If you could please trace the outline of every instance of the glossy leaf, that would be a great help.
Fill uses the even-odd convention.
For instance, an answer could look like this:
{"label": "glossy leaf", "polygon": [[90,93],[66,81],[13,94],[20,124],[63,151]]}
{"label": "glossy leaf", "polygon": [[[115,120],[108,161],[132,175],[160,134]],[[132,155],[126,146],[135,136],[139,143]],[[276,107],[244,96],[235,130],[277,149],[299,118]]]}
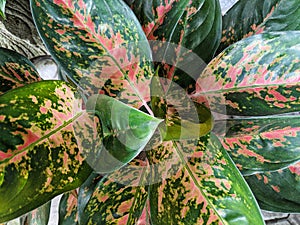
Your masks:
{"label": "glossy leaf", "polygon": [[230,115],[241,115],[250,116],[280,114],[290,112],[297,112],[300,108],[300,91],[299,87],[300,81],[300,31],[290,31],[284,32],[266,33],[250,37],[242,40],[228,48],[212,61],[203,72],[197,81],[197,90],[190,96],[197,102],[206,104],[212,111],[223,113]]}
{"label": "glossy leaf", "polygon": [[[223,18],[223,30],[222,35],[223,35],[221,44],[219,48],[219,52],[228,46],[246,37],[264,32],[284,31],[293,30],[300,30],[300,5],[298,0],[254,0],[250,1],[246,0],[239,0],[226,14]],[[238,17],[241,22],[236,22]]]}
{"label": "glossy leaf", "polygon": [[300,213],[300,193],[300,162],[291,166],[285,169],[272,172],[269,172],[253,175],[249,177],[246,177],[246,179],[257,199],[261,208],[266,210],[278,212],[287,212]]}
{"label": "glossy leaf", "polygon": [[60,199],[59,210],[59,225],[78,225],[78,199],[77,192],[78,191],[74,190],[63,194],[62,198]]}
{"label": "glossy leaf", "polygon": [[26,221],[26,225],[48,225],[50,215],[51,201],[50,201],[36,209],[31,212],[27,214]]}
{"label": "glossy leaf", "polygon": [[[221,36],[221,10],[218,0],[197,0],[193,1],[185,0],[180,1],[176,0],[166,1],[161,0],[157,1],[133,0],[126,0],[137,16],[152,47],[154,61],[159,63],[155,64],[159,70],[159,75],[175,81],[180,84],[183,88],[190,90],[195,83],[195,76],[198,75],[205,65],[204,62],[208,63],[212,58],[219,44]],[[194,68],[189,67],[192,63]]]}
{"label": "glossy leaf", "polygon": [[[0,222],[6,221],[19,216],[45,203],[50,200],[55,196],[66,191],[76,188],[89,176],[91,170],[82,156],[83,147],[83,143],[89,142],[93,142],[86,130],[90,132],[96,129],[94,121],[81,110],[81,100],[80,96],[76,96],[76,90],[72,89],[62,81],[43,81],[24,86],[20,88],[14,89],[0,96],[0,114],[1,118],[0,129],[1,134],[0,139]],[[79,136],[79,132],[75,134],[77,128],[83,133],[86,131],[85,135]]]}
{"label": "glossy leaf", "polygon": [[84,0],[78,1],[56,0],[31,0],[31,7],[33,15],[37,28],[49,51],[58,64],[71,80],[77,84],[88,95],[102,93],[118,99],[139,109],[143,105],[147,108],[146,102],[150,100],[150,95],[149,86],[152,74],[151,54],[149,45],[141,27],[134,14],[122,0]]}
{"label": "glossy leaf", "polygon": [[89,224],[100,225],[121,224],[119,225],[128,224],[136,224],[142,214],[147,198],[147,190],[145,187],[147,175],[145,168],[141,160],[133,160],[128,166],[124,167],[119,170],[112,173],[99,180],[97,176],[92,176],[80,189],[78,201],[80,202],[79,209],[79,218],[80,224],[84,225]]}
{"label": "glossy leaf", "polygon": [[206,136],[199,140],[172,142],[166,142],[152,151],[148,152],[151,171],[151,184],[149,189],[149,193],[151,216],[151,222],[154,224],[215,224],[264,224],[255,200],[250,190],[236,167],[220,144],[217,138]]}
{"label": "glossy leaf", "polygon": [[161,84],[161,78],[157,77],[153,77],[151,85],[151,99],[152,109],[155,115],[156,116],[165,120],[164,128],[161,125],[160,130],[165,141],[171,140],[192,139],[198,138],[205,135],[210,132],[213,126],[213,121],[212,116],[209,110],[204,106],[196,103],[191,100],[183,89],[178,85],[173,84],[169,86],[168,92],[164,90]]}
{"label": "glossy leaf", "polygon": [[16,52],[4,48],[0,48],[0,95],[12,89],[23,86],[30,83],[36,82],[41,80],[37,71],[32,63],[25,57]]}
{"label": "glossy leaf", "polygon": [[138,155],[143,150],[154,134],[155,131],[162,120],[149,115],[125,104],[113,98],[103,95],[94,95],[89,98],[86,105],[87,110],[94,111],[101,121],[103,132],[103,145],[93,167],[97,172],[102,173],[112,172],[128,163]]}
{"label": "glossy leaf", "polygon": [[5,14],[5,10],[6,0],[0,0],[0,15],[4,20],[6,18]]}
{"label": "glossy leaf", "polygon": [[233,160],[244,175],[266,171],[277,170],[288,166],[300,160],[300,141],[299,137],[300,133],[300,119],[299,115],[281,115],[283,116],[270,117],[268,118],[262,117],[243,119],[241,118],[228,120],[226,123],[227,132],[222,142],[224,147],[229,153]]}

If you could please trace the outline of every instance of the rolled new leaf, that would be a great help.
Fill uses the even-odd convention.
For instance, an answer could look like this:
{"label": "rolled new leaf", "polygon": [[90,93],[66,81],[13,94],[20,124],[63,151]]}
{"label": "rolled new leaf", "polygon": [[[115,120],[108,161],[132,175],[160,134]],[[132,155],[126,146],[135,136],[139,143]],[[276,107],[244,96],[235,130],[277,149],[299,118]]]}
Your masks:
{"label": "rolled new leaf", "polygon": [[197,80],[197,86],[196,90],[191,96],[192,99],[200,103],[206,104],[212,111],[230,115],[251,116],[258,116],[296,112],[300,110],[300,67],[299,63],[300,55],[300,31],[289,31],[285,32],[273,32],[256,35],[240,41],[232,45],[220,54],[210,63]]}
{"label": "rolled new leaf", "polygon": [[[222,38],[221,43],[219,47],[218,52],[220,52],[230,45],[246,37],[264,32],[285,31],[300,30],[300,19],[299,15],[300,11],[300,6],[298,0],[254,0],[250,1],[246,0],[240,0],[229,10],[223,18]],[[241,22],[236,22],[238,17]]]}
{"label": "rolled new leaf", "polygon": [[12,89],[23,86],[30,83],[41,81],[41,79],[35,67],[31,62],[31,61],[22,55],[16,52],[4,48],[0,48],[0,84],[1,82],[0,91],[0,95]]}
{"label": "rolled new leaf", "polygon": [[162,120],[149,115],[141,111],[127,105],[113,98],[103,95],[93,95],[88,100],[86,106],[87,110],[95,113],[99,118],[101,122],[103,133],[103,146],[94,157],[89,156],[91,165],[97,172],[102,173],[112,172],[115,170],[120,168],[128,163],[138,155],[146,146],[154,134]]}
{"label": "rolled new leaf", "polygon": [[4,20],[6,18],[5,14],[5,10],[6,0],[0,0],[0,15]]}
{"label": "rolled new leaf", "polygon": [[287,167],[295,163],[300,160],[300,142],[299,138],[300,132],[300,115],[287,114],[289,115],[275,116],[267,118],[263,117],[251,118],[247,118],[231,119],[226,122],[226,129],[227,131],[222,141],[224,147],[228,152],[243,174],[246,175],[267,171],[272,171]]}
{"label": "rolled new leaf", "polygon": [[[41,81],[18,88],[12,90],[0,96],[0,115],[1,119],[0,128],[0,218],[0,222],[8,221],[30,211],[47,202],[57,195],[80,186],[89,175],[91,173],[91,169],[82,156],[82,151],[88,149],[81,147],[88,143],[98,142],[98,137],[93,136],[91,139],[90,133],[97,134],[96,129],[95,122],[81,110],[81,97],[76,95],[77,91],[69,87],[65,82],[59,81]],[[80,131],[86,135],[79,135],[78,129]]]}
{"label": "rolled new leaf", "polygon": [[279,171],[260,173],[245,178],[258,201],[261,208],[270,211],[292,213],[300,213],[300,193],[300,164],[299,162],[282,170],[277,170]]}
{"label": "rolled new leaf", "polygon": [[101,93],[115,98],[137,108],[144,106],[147,108],[146,102],[150,101],[150,93],[149,86],[152,75],[151,53],[149,45],[144,33],[139,23],[134,14],[126,4],[121,0],[96,0],[70,1],[40,0],[31,0],[31,8],[34,20],[39,33],[50,53],[61,68],[65,72],[69,79],[76,83],[85,94],[89,95]]}

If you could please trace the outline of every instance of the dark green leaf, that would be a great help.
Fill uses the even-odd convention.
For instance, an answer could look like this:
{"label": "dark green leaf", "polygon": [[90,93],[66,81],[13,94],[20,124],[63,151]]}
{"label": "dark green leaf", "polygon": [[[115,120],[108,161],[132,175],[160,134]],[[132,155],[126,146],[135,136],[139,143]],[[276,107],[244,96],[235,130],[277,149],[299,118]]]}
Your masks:
{"label": "dark green leaf", "polygon": [[243,119],[241,118],[228,120],[226,123],[226,128],[227,132],[223,140],[223,146],[228,151],[232,158],[244,175],[259,172],[277,170],[288,166],[300,160],[300,115],[288,115],[282,116],[270,117],[268,118],[262,117]]}
{"label": "dark green leaf", "polygon": [[[263,32],[277,31],[300,30],[300,5],[298,0],[239,0],[226,14],[223,18],[223,24],[222,41],[218,51],[221,52],[225,48],[230,45],[246,37]],[[238,17],[239,22],[236,21]]]}
{"label": "dark green leaf", "polygon": [[51,201],[50,201],[36,209],[31,212],[27,214],[26,221],[25,225],[48,225],[50,214]]}
{"label": "dark green leaf", "polygon": [[[208,63],[212,58],[219,44],[221,36],[221,10],[218,0],[198,0],[192,1],[188,0],[176,1],[166,1],[160,0],[156,1],[134,0],[125,1],[130,5],[141,23],[144,31],[152,46],[154,62],[160,62],[156,64],[160,75],[169,79],[173,79],[185,89],[192,90],[195,83],[195,78],[200,72],[205,64],[204,62]],[[192,63],[194,68],[189,67]]]}
{"label": "dark green leaf", "polygon": [[247,181],[255,195],[262,209],[269,210],[269,211],[286,212],[300,213],[300,162],[291,166],[285,169],[273,172],[269,172],[253,175],[249,177],[245,177]]}
{"label": "dark green leaf", "polygon": [[12,89],[23,86],[30,83],[36,82],[41,80],[37,71],[32,63],[25,57],[16,52],[4,48],[0,48],[0,95]]}
{"label": "dark green leaf", "polygon": [[300,91],[299,87],[300,81],[300,75],[299,71],[300,67],[300,31],[288,31],[284,32],[266,33],[250,37],[242,40],[232,45],[224,51],[210,63],[197,80],[197,88],[191,97],[197,102],[205,104],[213,111],[230,115],[241,115],[250,116],[279,114],[291,112],[296,112],[300,110]]}
{"label": "dark green leaf", "polygon": [[71,80],[79,86],[88,95],[101,93],[113,97],[137,108],[145,106],[151,114],[151,111],[147,106],[146,102],[150,101],[150,82],[152,75],[151,51],[148,42],[142,29],[134,14],[126,4],[121,0],[93,0],[67,1],[31,0],[31,6],[33,15],[37,28],[49,51],[58,64]]}
{"label": "dark green leaf", "polygon": [[154,134],[155,131],[162,120],[156,118],[123,103],[113,98],[103,95],[94,95],[89,98],[86,105],[87,110],[94,112],[98,115],[102,125],[103,133],[103,147],[99,149],[99,153],[95,159],[93,167],[97,172],[102,173],[111,172],[125,165],[133,159],[143,150]]}
{"label": "dark green leaf", "polygon": [[90,150],[83,147],[85,143],[94,143],[94,138],[101,139],[93,134],[97,133],[95,123],[81,108],[82,101],[80,97],[76,95],[76,90],[72,89],[65,83],[61,81],[44,81],[38,82],[14,89],[0,96],[0,115],[1,119],[0,128],[0,206],[0,223],[15,218],[47,202],[57,195],[64,192],[78,187],[89,176],[91,169],[84,160],[81,152]]}

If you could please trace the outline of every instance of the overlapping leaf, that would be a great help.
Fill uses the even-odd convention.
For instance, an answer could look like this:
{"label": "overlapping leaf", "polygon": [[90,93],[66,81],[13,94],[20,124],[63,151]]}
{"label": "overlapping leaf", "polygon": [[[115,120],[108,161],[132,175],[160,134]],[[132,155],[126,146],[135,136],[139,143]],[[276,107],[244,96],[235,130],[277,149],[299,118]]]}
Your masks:
{"label": "overlapping leaf", "polygon": [[137,108],[143,105],[147,108],[146,102],[150,100],[150,96],[149,85],[152,74],[151,54],[149,45],[141,27],[134,14],[122,0],[85,0],[79,1],[57,0],[31,0],[31,6],[34,18],[37,28],[49,51],[53,57],[71,79],[88,95],[100,93],[105,93]]}
{"label": "overlapping leaf", "polygon": [[300,133],[300,119],[299,115],[287,115],[283,116],[266,118],[255,118],[241,119],[243,118],[228,120],[226,124],[228,130],[223,140],[223,146],[228,151],[232,158],[244,175],[247,174],[256,173],[266,171],[272,171],[286,167],[300,160],[300,141],[299,137]]}
{"label": "overlapping leaf", "polygon": [[149,160],[152,174],[151,177],[152,184],[149,189],[150,199],[151,221],[155,224],[260,224],[264,224],[255,201],[247,185],[231,160],[227,155],[225,150],[221,146],[218,140],[213,136],[207,136],[197,140],[191,141],[167,142],[149,153]]}
{"label": "overlapping leaf", "polygon": [[95,175],[88,180],[80,189],[78,202],[80,202],[79,209],[79,218],[80,224],[84,225],[88,224],[100,225],[121,224],[119,225],[128,224],[137,224],[137,222],[141,216],[147,200],[147,190],[145,187],[147,175],[144,162],[140,160],[134,160],[127,166],[99,180]]}
{"label": "overlapping leaf", "polygon": [[25,57],[16,52],[4,48],[0,48],[0,95],[12,89],[23,86],[30,83],[36,82],[41,80],[37,71],[32,63]]}
{"label": "overlapping leaf", "polygon": [[143,150],[154,134],[158,126],[162,121],[162,120],[149,115],[112,98],[105,95],[94,95],[89,98],[86,105],[86,109],[96,113],[101,121],[103,132],[103,146],[97,155],[92,156],[93,164],[93,169],[100,173],[105,173],[112,172],[128,163],[138,155]]}
{"label": "overlapping leaf", "polygon": [[228,48],[212,61],[198,79],[196,92],[191,96],[195,101],[206,104],[212,111],[223,113],[226,106],[226,113],[232,115],[268,115],[299,111],[300,107],[300,94],[299,90],[300,78],[300,31],[289,31],[285,32],[266,33],[250,37],[242,40]]}
{"label": "overlapping leaf", "polygon": [[254,175],[245,178],[247,181],[255,195],[262,209],[271,211],[284,212],[289,212],[300,213],[300,193],[300,164],[299,162],[285,169],[272,172],[268,172]]}
{"label": "overlapping leaf", "polygon": [[50,213],[51,201],[50,201],[36,209],[31,212],[27,214],[26,219],[26,225],[48,225],[49,220],[50,216]]}
{"label": "overlapping leaf", "polygon": [[[89,166],[85,163],[81,154],[84,149],[84,143],[93,143],[94,139],[89,134],[97,133],[95,123],[91,118],[81,111],[81,99],[76,96],[74,90],[61,81],[41,81],[18,88],[1,95],[0,100],[0,115],[1,119],[0,128],[0,206],[0,222],[6,221],[21,215],[45,203],[60,193],[76,188],[88,177],[91,170]],[[78,131],[75,136],[76,129],[86,133],[80,136]]]}
{"label": "overlapping leaf", "polygon": [[[209,62],[214,54],[220,42],[221,26],[221,13],[219,1],[215,0],[198,0],[194,1],[184,0],[180,1],[176,0],[166,1],[161,0],[157,1],[131,0],[125,1],[129,4],[137,16],[143,27],[143,29],[152,46],[154,61],[159,62],[157,66],[160,70],[160,75],[172,79],[177,82],[183,87],[192,90],[195,77],[203,68],[204,64]],[[192,63],[194,68],[189,67]]]}
{"label": "overlapping leaf", "polygon": [[[218,51],[221,52],[225,48],[230,45],[240,40],[245,37],[263,32],[277,31],[300,30],[300,5],[298,0],[254,0],[250,1],[246,0],[239,0],[227,13],[223,18],[223,26],[222,39],[221,44]],[[241,21],[237,22],[237,17]]]}
{"label": "overlapping leaf", "polygon": [[5,10],[6,0],[0,0],[0,16],[5,19]]}
{"label": "overlapping leaf", "polygon": [[78,225],[78,199],[77,192],[78,191],[74,190],[63,194],[61,200],[60,198],[59,211],[59,225]]}

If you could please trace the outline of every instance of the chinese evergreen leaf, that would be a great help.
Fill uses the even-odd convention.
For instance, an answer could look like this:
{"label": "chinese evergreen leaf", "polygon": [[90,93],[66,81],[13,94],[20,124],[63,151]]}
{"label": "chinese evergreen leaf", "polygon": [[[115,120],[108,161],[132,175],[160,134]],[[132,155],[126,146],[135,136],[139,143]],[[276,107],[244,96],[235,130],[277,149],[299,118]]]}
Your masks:
{"label": "chinese evergreen leaf", "polygon": [[239,172],[216,137],[209,135],[198,140],[188,141],[166,142],[148,153],[151,170],[151,184],[149,189],[149,193],[151,216],[151,220],[153,224],[190,224],[264,224],[258,207],[250,190]]}
{"label": "chinese evergreen leaf", "polygon": [[230,46],[215,58],[202,73],[197,81],[197,88],[191,97],[197,102],[206,104],[212,111],[223,113],[226,106],[226,113],[230,115],[237,115],[252,116],[278,114],[300,111],[300,91],[299,87],[300,81],[300,47],[300,31],[288,31],[284,32],[266,33],[249,37],[238,42]]}
{"label": "chinese evergreen leaf", "polygon": [[63,194],[60,200],[59,209],[59,225],[78,225],[78,199],[77,192],[78,191],[74,190]]}
{"label": "chinese evergreen leaf", "polygon": [[[156,65],[159,69],[160,75],[173,80],[180,84],[183,88],[192,89],[190,85],[194,84],[195,76],[199,74],[205,63],[203,61],[207,63],[211,60],[219,44],[221,36],[221,10],[218,0],[194,0],[196,1],[184,0],[180,1],[176,0],[167,1],[159,0],[155,1],[137,0],[126,0],[137,16],[152,47],[154,61],[161,62]],[[193,70],[189,65],[193,64]]]}
{"label": "chinese evergreen leaf", "polygon": [[165,128],[160,130],[165,141],[171,140],[192,139],[197,139],[201,136],[205,136],[212,128],[213,124],[213,119],[210,111],[205,106],[192,101],[183,89],[174,83],[170,85],[167,93],[163,88],[161,84],[161,78],[156,76],[152,79],[151,86],[151,100],[152,108],[154,115],[165,120]]}
{"label": "chinese evergreen leaf", "polygon": [[[223,18],[223,26],[222,39],[221,44],[218,51],[222,51],[223,49],[236,42],[246,37],[263,32],[267,32],[296,30],[300,30],[300,5],[298,0],[254,0],[250,1],[246,0],[240,0],[229,10]],[[239,18],[240,22],[236,22],[237,18]]]}
{"label": "chinese evergreen leaf", "polygon": [[[55,196],[66,191],[76,188],[89,176],[91,170],[82,156],[83,143],[93,141],[86,130],[90,132],[96,129],[94,122],[81,109],[81,97],[76,95],[76,90],[72,89],[61,81],[42,81],[12,90],[0,96],[0,115],[1,119],[0,128],[0,218],[0,223],[15,218],[45,203],[50,200]],[[86,133],[80,136],[76,129]]]}
{"label": "chinese evergreen leaf", "polygon": [[99,93],[108,95],[140,109],[143,104],[148,109],[147,103],[150,99],[150,93],[149,86],[152,75],[152,64],[150,47],[141,27],[133,12],[130,9],[122,0],[83,0],[79,1],[57,0],[31,0],[31,7],[36,26],[49,51],[58,64],[70,79],[75,83],[88,95],[97,94]]}
{"label": "chinese evergreen leaf", "polygon": [[5,10],[6,0],[0,0],[0,15],[4,20],[5,18]]}
{"label": "chinese evergreen leaf", "polygon": [[231,157],[243,174],[249,174],[267,171],[277,170],[291,165],[300,160],[300,141],[299,137],[300,133],[300,119],[299,115],[288,115],[268,118],[262,117],[243,119],[241,118],[228,120],[226,124],[227,133],[226,134],[222,141],[224,147],[229,153]]}
{"label": "chinese evergreen leaf", "polygon": [[81,225],[108,225],[117,224],[121,225],[126,224],[138,224],[137,222],[141,216],[147,200],[147,188],[145,187],[147,175],[147,171],[143,161],[139,160],[133,160],[130,164],[102,178],[93,175],[80,188],[78,202],[79,200],[79,221]]}
{"label": "chinese evergreen leaf", "polygon": [[26,225],[48,225],[50,215],[51,201],[50,201],[36,209],[31,212],[27,214],[26,221]]}
{"label": "chinese evergreen leaf", "polygon": [[0,48],[0,95],[12,89],[23,86],[30,83],[36,82],[41,80],[37,71],[32,63],[27,58],[20,54],[16,52],[4,48]]}
{"label": "chinese evergreen leaf", "polygon": [[155,131],[162,120],[149,115],[125,104],[113,98],[103,95],[94,95],[89,98],[86,105],[86,109],[96,113],[101,121],[103,132],[103,147],[99,150],[100,152],[97,157],[93,166],[94,170],[100,173],[104,173],[111,172],[125,165],[133,159],[143,150],[154,134]]}
{"label": "chinese evergreen leaf", "polygon": [[285,169],[272,172],[267,172],[246,177],[246,179],[259,203],[260,207],[263,209],[271,211],[300,213],[300,164],[299,162]]}

